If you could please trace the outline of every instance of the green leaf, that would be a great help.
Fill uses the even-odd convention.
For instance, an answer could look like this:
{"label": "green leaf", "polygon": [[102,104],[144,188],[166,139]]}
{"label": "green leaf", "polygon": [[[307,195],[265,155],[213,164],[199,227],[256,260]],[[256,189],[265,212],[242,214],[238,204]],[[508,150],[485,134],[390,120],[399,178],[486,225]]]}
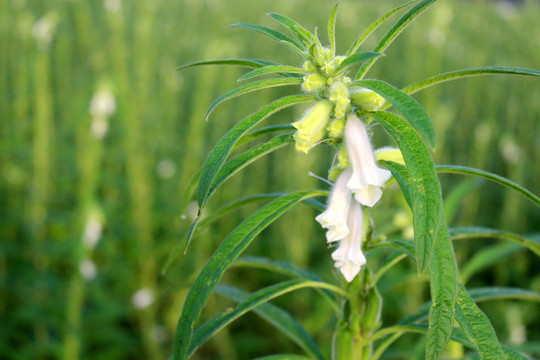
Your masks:
{"label": "green leaf", "polygon": [[265,143],[256,145],[243,153],[226,162],[216,175],[206,196],[206,201],[208,201],[221,185],[239,171],[252,163],[268,154],[273,152],[293,142],[294,142],[293,133],[276,136]]}
{"label": "green leaf", "polygon": [[268,15],[278,22],[285,26],[306,48],[309,48],[311,44],[315,43],[315,39],[313,35],[294,20],[283,15],[278,14],[274,13],[269,13]]}
{"label": "green leaf", "polygon": [[457,265],[450,238],[443,217],[441,217],[434,252],[429,267],[429,271],[431,294],[433,302],[429,312],[429,327],[427,335],[426,348],[426,359],[440,359],[449,340],[455,317],[455,304],[457,295],[458,277],[458,272]]}
{"label": "green leaf", "polygon": [[198,196],[198,202],[200,209],[206,204],[207,196],[218,173],[221,169],[232,149],[241,137],[267,117],[280,110],[286,107],[309,101],[313,101],[313,97],[309,96],[297,96],[293,95],[279,99],[265,106],[255,113],[248,116],[239,122],[224,135],[214,147],[206,159],[202,171],[197,192]]}
{"label": "green leaf", "polygon": [[523,249],[523,248],[518,245],[511,243],[501,243],[483,249],[475,253],[474,256],[461,267],[460,275],[462,283],[467,283],[472,276],[480,271],[504,261],[513,254]]}
{"label": "green leaf", "polygon": [[[403,16],[400,19],[388,32],[385,36],[374,49],[375,52],[384,52],[397,37],[419,14],[425,10],[430,6],[438,0],[423,0],[416,5]],[[374,58],[364,64],[359,70],[356,76],[356,79],[360,79],[364,77],[376,60],[376,58]]]}
{"label": "green leaf", "polygon": [[183,219],[187,218],[186,211],[188,205],[191,200],[195,194],[197,188],[197,184],[199,180],[201,172],[201,170],[198,170],[192,178],[189,183],[183,196],[180,208],[181,216]]}
{"label": "green leaf", "polygon": [[364,62],[370,59],[384,55],[385,54],[374,52],[367,51],[363,52],[357,52],[349,56],[336,68],[336,72],[338,72],[348,67],[349,66],[359,63]]}
{"label": "green leaf", "polygon": [[256,138],[262,135],[270,133],[276,131],[280,131],[284,130],[293,131],[295,130],[293,126],[289,124],[279,124],[277,125],[272,125],[255,130],[242,136],[237,143],[236,146],[239,146]]}
{"label": "green leaf", "polygon": [[510,180],[496,174],[491,173],[486,171],[473,168],[469,167],[454,165],[438,165],[436,168],[438,172],[445,173],[452,173],[461,174],[472,175],[484,178],[516,190],[536,205],[540,207],[540,197],[531,192],[520,185]]}
{"label": "green leaf", "polygon": [[[216,289],[218,293],[222,293],[241,302],[233,310],[222,313],[214,317],[204,324],[200,326],[194,334],[188,352],[188,357],[209,338],[223,328],[247,312],[277,297],[292,291],[303,288],[321,288],[337,290],[340,293],[345,293],[341,289],[329,284],[298,279],[284,282],[267,287],[249,295],[242,292],[237,289],[223,286]],[[324,359],[323,355],[315,342],[302,327],[282,310],[274,306],[263,306],[261,312],[283,315],[286,314],[287,316],[272,319],[274,324],[281,330],[285,330],[287,334],[294,340],[308,353],[318,359]],[[280,319],[284,323],[279,323]]]}
{"label": "green leaf", "polygon": [[405,120],[394,114],[386,112],[375,112],[370,115],[380,123],[395,140],[403,155],[408,171],[410,186],[414,233],[415,237],[415,252],[419,271],[425,271],[429,263],[433,252],[435,239],[442,216],[442,193],[430,153],[422,140],[416,132]]}
{"label": "green leaf", "polygon": [[194,281],[185,300],[181,316],[178,322],[174,343],[173,360],[186,359],[193,331],[194,325],[210,295],[231,263],[245,250],[256,236],[292,206],[305,199],[325,195],[324,191],[307,191],[287,194],[269,203],[250,216],[230,233],[219,246]]}
{"label": "green leaf", "polygon": [[336,51],[335,30],[335,25],[339,4],[339,0],[335,5],[329,17],[328,24],[328,37],[331,47],[332,55],[335,56]]}
{"label": "green leaf", "polygon": [[416,100],[400,90],[385,82],[380,80],[364,80],[360,81],[356,81],[352,84],[368,88],[376,92],[388,101],[405,116],[405,117],[420,133],[427,142],[431,148],[435,148],[436,138],[435,130],[431,121],[426,111]]}
{"label": "green leaf", "polygon": [[301,74],[306,73],[304,69],[292,66],[280,65],[271,65],[260,68],[254,70],[249,72],[238,79],[238,81],[244,80],[248,79],[267,74],[282,73],[288,73]]}
{"label": "green leaf", "polygon": [[411,192],[410,181],[407,168],[401,164],[389,161],[385,161],[384,164],[386,168],[390,171],[395,179],[399,185],[401,189],[406,201],[410,208],[412,208],[412,203]]}
{"label": "green leaf", "polygon": [[382,16],[376,20],[376,21],[369,25],[367,29],[354,41],[349,49],[346,54],[346,56],[349,56],[356,52],[368,36],[372,33],[381,25],[391,16],[398,11],[418,1],[419,0],[414,0],[393,9]]}
{"label": "green leaf", "polygon": [[255,360],[309,360],[311,359],[306,357],[290,354],[279,354],[277,355],[273,355],[261,357],[254,359]]}
{"label": "green leaf", "polygon": [[536,241],[514,233],[482,227],[455,227],[450,229],[450,233],[453,239],[456,240],[478,238],[492,238],[511,241],[521,245],[532,251],[537,255],[540,256],[540,243]]}
{"label": "green leaf", "polygon": [[476,288],[467,290],[469,294],[476,302],[496,300],[502,300],[513,299],[528,301],[540,302],[540,293],[538,292],[528,290],[519,288],[495,287],[485,287],[483,288]]}
{"label": "green leaf", "polygon": [[[293,277],[313,281],[322,281],[317,275],[288,262],[280,261],[274,261],[266,258],[256,257],[243,257],[235,261],[231,266],[236,267],[236,266],[257,268],[271,271]],[[335,310],[339,313],[340,311],[339,306],[330,292],[326,290],[319,291],[330,303]],[[312,199],[308,199],[305,201],[314,200]]]}
{"label": "green leaf", "polygon": [[478,353],[483,360],[494,360],[505,359],[505,356],[495,332],[487,316],[480,310],[463,285],[459,284],[459,294],[457,299],[456,314],[456,319],[469,340],[476,346]]}
{"label": "green leaf", "polygon": [[535,76],[540,76],[540,71],[522,68],[495,66],[490,66],[486,67],[482,67],[459,70],[439,74],[414,83],[402,89],[405,93],[412,94],[437,84],[452,80],[468,77],[484,75],[509,74]]}
{"label": "green leaf", "polygon": [[445,196],[444,203],[444,211],[446,220],[448,224],[451,224],[456,216],[465,196],[469,194],[478,189],[483,182],[482,179],[475,178],[468,181],[461,182],[456,186],[451,189]]}
{"label": "green leaf", "polygon": [[301,84],[303,81],[303,79],[295,78],[275,78],[271,79],[267,79],[256,81],[242,85],[223,94],[214,100],[207,111],[205,116],[205,120],[208,121],[209,116],[216,106],[227,100],[254,91],[274,87],[280,86]]}
{"label": "green leaf", "polygon": [[194,62],[179,66],[174,70],[179,71],[187,68],[205,65],[234,65],[247,67],[252,68],[260,68],[265,66],[275,64],[269,61],[253,59],[235,58],[230,59],[222,59],[206,60]]}
{"label": "green leaf", "polygon": [[258,32],[267,36],[279,42],[303,57],[307,51],[307,49],[304,45],[299,43],[295,40],[284,34],[278,31],[264,26],[253,24],[237,23],[230,26],[244,28]]}

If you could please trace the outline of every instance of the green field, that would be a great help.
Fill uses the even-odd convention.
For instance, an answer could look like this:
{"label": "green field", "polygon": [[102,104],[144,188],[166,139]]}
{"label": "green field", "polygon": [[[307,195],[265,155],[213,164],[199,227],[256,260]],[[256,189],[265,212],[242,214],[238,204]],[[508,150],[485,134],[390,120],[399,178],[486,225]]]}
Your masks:
{"label": "green field", "polygon": [[[226,102],[204,122],[206,109],[216,97],[236,86],[236,79],[247,70],[238,67],[208,66],[175,72],[177,66],[197,60],[236,57],[265,59],[299,66],[301,59],[260,34],[228,26],[232,23],[254,23],[277,27],[265,13],[276,12],[295,18],[308,28],[324,27],[334,2],[299,0],[131,0],[54,0],[46,1],[5,0],[0,5],[0,277],[0,359],[167,359],[171,352],[174,333],[188,287],[223,237],[263,202],[252,204],[225,216],[195,237],[186,255],[181,251],[164,275],[161,270],[170,254],[182,244],[197,209],[195,201],[182,210],[184,191],[215,143],[234,123],[288,90],[269,89]],[[438,133],[435,163],[471,166],[502,175],[540,194],[540,80],[532,77],[499,75],[456,81],[422,91],[414,97],[428,110]],[[440,0],[405,31],[368,74],[400,87],[441,72],[481,66],[496,65],[538,69],[540,64],[540,1],[529,0],[516,7],[507,2]],[[540,211],[524,197],[498,185],[459,175],[441,174],[449,226],[485,226],[515,232],[540,242]],[[211,211],[234,199],[248,195],[328,187],[307,173],[311,171],[325,178],[330,159],[324,148],[319,146],[309,158],[289,146],[248,167],[226,183],[207,206]],[[540,292],[540,263],[534,254],[521,247],[486,238],[454,244],[467,287],[498,286],[519,287]],[[313,209],[300,204],[256,239],[247,254],[287,261],[314,271],[325,280],[336,281],[327,248]],[[270,354],[276,349],[298,353],[300,348],[251,312],[214,337],[192,358],[197,359],[248,359]],[[501,300],[480,304],[492,321],[501,341],[518,347],[526,341],[534,345],[528,351],[540,358],[540,306],[534,301]],[[430,298],[425,277],[418,277],[414,264],[405,261],[383,278],[380,290],[384,298],[383,322],[394,323]],[[332,310],[314,290],[301,290],[276,300],[299,320],[329,354],[334,325]],[[337,24],[338,53],[347,51],[347,46],[376,18],[402,1],[343,1]],[[390,186],[375,214],[380,234],[407,234],[412,221],[397,187]],[[227,272],[223,281],[251,292],[280,278],[266,271],[236,267]],[[418,335],[406,335],[387,352],[386,359],[423,359],[424,344]],[[215,294],[205,309],[204,319],[235,304]],[[278,112],[267,124],[289,124],[306,108]],[[382,28],[363,48],[370,51],[389,27]],[[461,359],[460,347],[450,344],[448,358]],[[382,131],[376,133],[376,146],[392,143]],[[375,253],[369,261],[383,264],[388,253]]]}

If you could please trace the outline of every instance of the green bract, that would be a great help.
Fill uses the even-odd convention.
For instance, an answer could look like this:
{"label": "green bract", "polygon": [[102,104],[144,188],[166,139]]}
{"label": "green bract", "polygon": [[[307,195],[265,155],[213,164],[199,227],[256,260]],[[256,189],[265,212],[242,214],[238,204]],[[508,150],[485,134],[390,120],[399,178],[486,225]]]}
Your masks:
{"label": "green bract", "polygon": [[[501,344],[487,317],[476,305],[474,293],[462,285],[451,239],[476,236],[474,228],[448,230],[443,203],[443,196],[437,172],[450,172],[484,177],[516,190],[539,206],[538,196],[509,180],[480,170],[449,165],[436,167],[430,150],[436,146],[435,128],[426,110],[410,95],[427,87],[463,77],[490,74],[513,74],[540,76],[539,71],[517,68],[493,67],[459,70],[432,76],[401,89],[381,80],[365,79],[371,67],[406,27],[420,14],[434,4],[437,0],[421,0],[410,2],[388,12],[371,24],[353,43],[345,55],[336,55],[335,25],[339,2],[332,10],[328,23],[329,46],[322,45],[316,31],[311,33],[294,20],[279,14],[268,14],[290,33],[288,34],[260,25],[234,24],[267,36],[304,58],[300,64],[284,65],[261,60],[242,59],[210,60],[189,64],[182,67],[215,64],[241,65],[255,69],[240,78],[244,80],[271,74],[271,78],[248,82],[218,97],[211,105],[207,115],[220,103],[245,93],[277,86],[298,85],[300,93],[278,99],[240,121],[221,138],[207,158],[200,173],[187,193],[185,204],[196,192],[200,214],[188,233],[186,244],[205,226],[232,209],[255,200],[274,199],[251,215],[225,238],[191,286],[178,324],[173,359],[186,359],[213,334],[244,313],[260,305],[255,311],[300,345],[310,358],[324,359],[320,349],[303,328],[284,311],[265,302],[286,292],[303,287],[318,289],[336,311],[338,316],[333,348],[333,359],[379,359],[387,348],[402,334],[411,331],[426,334],[426,359],[436,360],[441,358],[451,338],[477,352],[482,359],[523,358],[519,352]],[[298,202],[308,202],[321,211],[326,207],[313,197],[328,196],[328,192],[319,190],[247,197],[226,205],[214,215],[202,217],[202,210],[216,190],[234,174],[259,158],[295,141],[297,151],[305,153],[322,143],[334,153],[334,161],[329,173],[330,180],[338,179],[339,189],[334,188],[331,199],[340,211],[326,211],[324,225],[334,236],[328,241],[341,241],[341,247],[333,253],[336,267],[349,266],[354,251],[356,260],[375,248],[391,247],[405,254],[395,257],[377,272],[356,262],[354,271],[347,271],[347,284],[339,286],[322,282],[314,274],[285,263],[276,263],[271,260],[241,261],[237,259],[258,234]],[[381,329],[379,317],[383,303],[376,282],[388,268],[408,256],[416,262],[419,273],[429,276],[431,302],[400,323]],[[353,185],[356,199],[377,192],[371,201],[364,201],[363,205],[373,207],[391,173],[412,213],[414,240],[398,240],[372,239],[373,226],[368,209],[356,203],[350,206],[361,223],[355,222],[349,210]],[[250,294],[229,287],[218,287],[219,291],[240,304],[231,312],[218,315],[204,324],[194,334],[194,327],[205,304],[226,270],[237,260],[244,266],[259,267],[285,274],[297,279],[273,285]],[[250,133],[260,122],[283,108],[306,102],[315,102],[297,121],[286,120],[286,125],[266,128]],[[365,122],[379,124],[395,141],[399,149],[384,149],[373,154]],[[409,8],[372,49],[358,51],[368,37],[394,13]],[[502,238],[525,246],[538,254],[538,245],[522,237],[507,234]],[[229,155],[240,144],[249,140],[260,142],[230,160]],[[277,130],[292,130],[268,140],[259,140],[259,136]],[[511,296],[523,296],[524,291],[496,291]],[[348,221],[333,218],[336,213],[349,213]],[[388,169],[382,169],[374,161],[381,160]],[[350,236],[348,227],[354,229],[355,239]],[[527,293],[536,302],[540,297]],[[351,243],[364,245],[353,249]],[[382,340],[375,348],[374,340]],[[456,320],[461,329],[454,328]],[[344,301],[335,300],[338,294]],[[349,72],[357,65],[357,72]]]}

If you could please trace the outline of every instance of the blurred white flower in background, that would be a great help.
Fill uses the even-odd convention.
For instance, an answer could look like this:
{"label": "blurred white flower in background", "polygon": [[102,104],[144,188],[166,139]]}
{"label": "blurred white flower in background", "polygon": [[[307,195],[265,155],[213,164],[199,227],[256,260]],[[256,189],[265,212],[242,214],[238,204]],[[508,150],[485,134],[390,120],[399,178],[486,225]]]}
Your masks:
{"label": "blurred white flower in background", "polygon": [[82,276],[87,280],[91,280],[95,278],[97,274],[97,268],[95,264],[92,260],[88,259],[85,259],[79,263],[79,270]]}
{"label": "blurred white flower in background", "polygon": [[98,211],[92,211],[88,216],[86,220],[85,225],[83,236],[83,243],[87,249],[94,249],[97,244],[101,238],[103,226],[103,222],[100,215]]}
{"label": "blurred white flower in background", "polygon": [[139,309],[143,309],[146,308],[151,305],[154,301],[154,294],[152,290],[147,288],[143,288],[139,290],[132,296],[132,302],[135,307]]}
{"label": "blurred white flower in background", "polygon": [[111,91],[106,87],[101,87],[93,96],[90,103],[90,114],[92,115],[91,132],[94,137],[102,140],[108,131],[108,118],[116,112],[116,103],[115,98]]}
{"label": "blurred white flower in background", "polygon": [[37,42],[39,49],[43,51],[47,50],[50,46],[56,31],[57,18],[56,14],[50,13],[45,15],[39,19],[33,24],[32,31],[32,35]]}

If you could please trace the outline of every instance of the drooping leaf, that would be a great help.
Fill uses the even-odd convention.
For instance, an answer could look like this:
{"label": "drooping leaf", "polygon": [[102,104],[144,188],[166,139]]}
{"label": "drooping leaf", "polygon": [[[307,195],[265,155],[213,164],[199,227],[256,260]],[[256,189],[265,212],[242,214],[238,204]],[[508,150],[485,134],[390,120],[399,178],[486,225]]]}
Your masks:
{"label": "drooping leaf", "polygon": [[253,59],[235,58],[230,59],[218,59],[198,61],[182,65],[176,68],[175,70],[178,71],[192,67],[207,65],[234,65],[247,67],[252,68],[259,68],[270,65],[273,65],[274,63],[269,61],[263,60]]}
{"label": "drooping leaf", "polygon": [[335,5],[329,17],[328,24],[328,37],[330,44],[333,57],[334,55],[335,57],[336,49],[335,30],[335,26],[338,8],[339,6],[339,0]]}
{"label": "drooping leaf", "polygon": [[454,240],[481,238],[491,238],[511,241],[526,247],[540,257],[540,243],[532,239],[510,232],[499,230],[482,227],[455,227],[450,229],[450,234]]}
{"label": "drooping leaf", "polygon": [[293,39],[286,35],[278,31],[261,25],[253,24],[237,23],[230,26],[244,28],[258,32],[267,36],[275,40],[292,50],[296,53],[303,57],[304,57],[307,52],[307,48],[302,44]]}
{"label": "drooping leaf", "polygon": [[475,345],[482,360],[494,360],[505,359],[505,355],[494,330],[487,316],[480,310],[475,302],[467,292],[464,286],[460,284],[459,287],[456,310],[456,319],[469,340]]}
{"label": "drooping leaf", "polygon": [[355,64],[364,62],[372,58],[378,57],[383,55],[385,54],[375,52],[367,51],[363,52],[357,52],[349,56],[336,68],[336,72],[338,72],[350,66]]}
{"label": "drooping leaf", "polygon": [[298,96],[292,95],[277,100],[272,103],[265,106],[255,113],[248,116],[239,122],[222,137],[214,147],[206,159],[202,171],[197,192],[199,208],[202,208],[207,200],[207,196],[215,179],[233,148],[240,138],[263,120],[274,113],[286,107],[314,100],[312,96]]}
{"label": "drooping leaf", "polygon": [[404,120],[394,114],[386,112],[375,112],[371,114],[387,131],[394,138],[402,153],[407,167],[409,177],[415,241],[415,252],[419,271],[424,271],[429,264],[442,215],[442,193],[431,155],[422,140],[413,128]]}
{"label": "drooping leaf", "polygon": [[323,191],[307,191],[287,194],[269,203],[250,216],[230,233],[219,246],[194,281],[185,300],[181,316],[178,322],[174,343],[173,360],[186,360],[193,332],[194,325],[198,318],[211,293],[218,283],[228,267],[249,245],[256,236],[292,206],[305,199],[325,195]]}
{"label": "drooping leaf", "polygon": [[292,66],[280,65],[271,65],[260,68],[256,69],[247,73],[238,79],[238,81],[244,80],[264,75],[266,74],[285,73],[302,74],[306,72],[304,69]]}
{"label": "drooping leaf", "polygon": [[402,89],[405,93],[412,94],[429,87],[448,81],[463,78],[484,75],[509,74],[535,76],[540,76],[540,71],[531,69],[510,67],[494,66],[490,66],[486,67],[482,67],[459,70],[448,72],[436,75],[409,85]]}
{"label": "drooping leaf", "polygon": [[272,13],[267,14],[278,22],[285,26],[306,48],[310,48],[308,47],[315,42],[314,36],[307,30],[294,20],[286,16],[280,14]]}
{"label": "drooping leaf", "polygon": [[376,92],[383,97],[402,113],[405,117],[420,133],[427,142],[431,148],[435,148],[436,140],[435,130],[427,112],[416,100],[400,90],[389,84],[380,80],[363,80],[361,81],[356,81],[352,84],[368,88]]}
{"label": "drooping leaf", "polygon": [[223,102],[247,93],[263,89],[280,86],[293,85],[301,84],[303,80],[298,78],[274,78],[272,79],[267,79],[256,81],[242,85],[225,93],[221,95],[213,101],[207,111],[205,116],[205,120],[208,121],[209,116],[216,107]]}
{"label": "drooping leaf", "polygon": [[418,1],[419,0],[414,0],[395,8],[383,15],[371,24],[368,27],[351,45],[349,49],[346,53],[346,56],[350,56],[358,50],[367,37],[371,34],[391,16],[398,11]]}
{"label": "drooping leaf", "polygon": [[[416,5],[404,15],[400,19],[387,33],[384,38],[380,41],[373,51],[378,52],[384,52],[390,45],[413,20],[430,6],[438,0],[423,0]],[[356,76],[356,79],[362,79],[366,74],[378,58],[373,58],[364,64],[359,70]]]}
{"label": "drooping leaf", "polygon": [[282,330],[294,340],[309,354],[318,359],[324,359],[321,351],[315,342],[303,328],[282,310],[272,305],[264,306],[265,303],[277,297],[292,291],[303,288],[320,288],[331,289],[343,294],[343,290],[327,283],[296,279],[276,284],[260,290],[252,294],[246,294],[237,289],[223,286],[219,288],[218,292],[226,295],[240,302],[233,310],[222,313],[214,317],[197,329],[193,335],[188,352],[188,357],[208,339],[224,327],[247,312],[259,306],[259,313],[272,312],[272,316],[278,314],[279,318],[272,318],[273,322],[278,329]]}
{"label": "drooping leaf", "polygon": [[438,172],[445,173],[451,173],[471,175],[481,177],[500,184],[507,187],[512,188],[520,193],[536,205],[540,207],[540,197],[516,183],[499,175],[495,174],[482,170],[469,167],[454,165],[438,165],[436,168]]}

